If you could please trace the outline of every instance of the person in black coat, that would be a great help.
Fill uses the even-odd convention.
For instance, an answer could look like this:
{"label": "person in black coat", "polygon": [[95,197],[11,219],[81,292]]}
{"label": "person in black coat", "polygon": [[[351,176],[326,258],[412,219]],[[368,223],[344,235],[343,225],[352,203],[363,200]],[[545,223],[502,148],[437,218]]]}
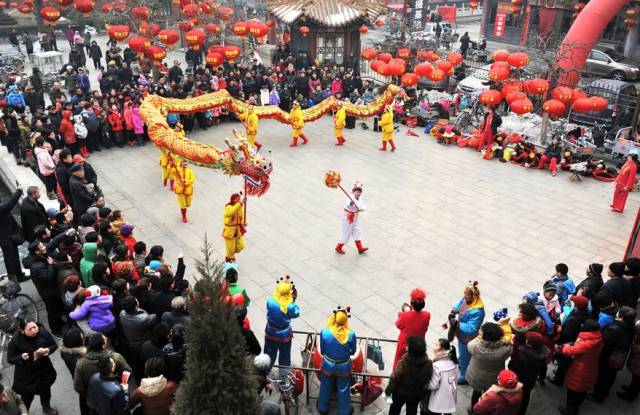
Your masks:
{"label": "person in black coat", "polygon": [[534,387],[539,374],[543,371],[546,371],[546,360],[550,351],[544,344],[544,337],[540,333],[533,331],[526,332],[526,344],[518,346],[518,353],[513,355],[509,363],[508,368],[516,373],[519,381],[523,384],[523,399],[517,415],[525,415],[529,402],[531,392]]}
{"label": "person in black coat", "polygon": [[30,319],[21,321],[19,325],[19,330],[9,343],[7,351],[7,361],[11,364],[15,365],[14,378],[12,389],[21,396],[28,410],[36,395],[39,395],[44,414],[53,415],[58,413],[50,404],[51,394],[51,387],[55,381],[57,374],[49,357],[57,348],[56,342],[52,335],[42,326]]}
{"label": "person in black coat", "polygon": [[603,265],[598,263],[592,263],[588,267],[586,272],[587,278],[585,279],[576,286],[576,295],[582,295],[591,300],[596,293],[601,289],[604,283],[602,276]]}
{"label": "person in black coat", "polygon": [[21,229],[13,215],[12,210],[16,205],[23,193],[22,188],[18,186],[10,199],[4,203],[0,203],[0,244],[7,273],[10,279],[20,281],[25,277],[21,267],[20,262],[18,248],[18,242],[24,242]]}
{"label": "person in black coat", "polygon": [[626,306],[622,306],[619,310],[614,322],[602,329],[603,347],[598,364],[598,378],[595,386],[593,395],[589,395],[591,399],[597,402],[604,402],[608,395],[615,381],[618,371],[624,367],[634,336],[634,326],[636,314],[635,310]]}
{"label": "person in black coat", "polygon": [[149,312],[161,316],[163,313],[171,311],[171,302],[177,295],[174,291],[175,285],[173,275],[170,273],[161,273],[159,284],[160,290],[155,292],[151,293],[149,300]]}
{"label": "person in black coat", "polygon": [[234,307],[234,313],[239,325],[240,325],[245,342],[245,352],[249,355],[257,356],[261,354],[262,350],[258,340],[255,335],[251,329],[244,326],[244,322],[246,318],[247,314],[247,308],[243,305]]}
{"label": "person in black coat", "polygon": [[82,214],[86,212],[89,207],[93,204],[93,197],[87,185],[84,174],[84,170],[81,165],[75,164],[71,167],[70,171],[72,175],[69,180],[69,188],[71,193],[72,203],[72,207],[75,221],[79,220]]}
{"label": "person in black coat", "polygon": [[625,262],[626,267],[625,274],[626,277],[632,285],[634,293],[634,303],[637,304],[640,297],[640,259],[632,257],[633,258],[627,258]]}
{"label": "person in black coat", "polygon": [[168,380],[178,383],[181,381],[184,376],[185,370],[185,365],[187,346],[185,343],[186,327],[181,324],[177,324],[171,329],[169,342],[163,349],[164,358],[167,368],[166,376]]}
{"label": "person in black coat", "polygon": [[611,295],[614,301],[620,306],[626,306],[635,308],[633,287],[630,281],[624,278],[625,267],[625,263],[621,262],[616,262],[609,265],[608,275],[609,279],[603,284],[603,290],[607,290]]}
{"label": "person in black coat", "polygon": [[70,171],[69,171],[72,166],[72,155],[68,149],[63,149],[59,154],[60,161],[56,167],[55,175],[59,186],[58,196],[63,206],[70,205],[72,201],[69,187]]}
{"label": "person in black coat", "polygon": [[62,358],[70,372],[72,379],[75,375],[75,370],[77,363],[86,353],[86,348],[84,345],[84,335],[80,329],[75,327],[66,331],[62,339],[60,350]]}
{"label": "person in black coat", "polygon": [[169,340],[170,331],[167,325],[161,322],[156,325],[152,330],[152,335],[151,339],[144,342],[140,351],[140,361],[144,363],[151,358],[156,357],[164,359],[163,349],[168,344]]}
{"label": "person in black coat", "polygon": [[32,242],[35,240],[34,229],[39,225],[49,226],[48,216],[44,207],[38,200],[40,197],[40,189],[36,186],[29,186],[27,189],[27,197],[21,202],[21,220],[24,236],[28,242]]}

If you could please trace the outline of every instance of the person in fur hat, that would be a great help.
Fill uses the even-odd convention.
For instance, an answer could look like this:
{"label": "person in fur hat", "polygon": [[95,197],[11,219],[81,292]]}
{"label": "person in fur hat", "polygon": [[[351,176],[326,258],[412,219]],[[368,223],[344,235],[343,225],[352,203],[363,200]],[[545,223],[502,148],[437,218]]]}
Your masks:
{"label": "person in fur hat", "polygon": [[382,131],[382,147],[378,150],[386,152],[387,146],[387,142],[390,144],[392,152],[396,150],[394,142],[394,136],[393,113],[393,108],[389,105],[387,105],[381,118],[380,117],[379,126]]}
{"label": "person in fur hat", "polygon": [[398,317],[395,324],[400,331],[398,338],[397,346],[393,365],[394,369],[406,351],[408,337],[416,336],[424,338],[428,329],[430,320],[430,313],[424,309],[425,304],[426,294],[422,289],[416,288],[410,292],[410,304],[403,304],[402,311],[398,313]]}
{"label": "person in fur hat", "polygon": [[111,311],[113,303],[113,297],[105,290],[103,293],[98,285],[92,285],[85,290],[85,301],[68,315],[73,320],[81,320],[87,317],[89,326],[93,331],[100,332],[104,334],[110,334],[115,328],[115,319]]}
{"label": "person in fur hat", "polygon": [[229,203],[225,206],[223,216],[223,228],[222,235],[224,239],[226,251],[225,262],[235,262],[235,255],[243,250],[245,245],[243,236],[245,232],[245,228],[246,224],[244,214],[244,205],[246,202],[246,196],[241,201],[241,196],[238,192],[231,195]]}
{"label": "person in fur hat", "polygon": [[523,397],[523,385],[518,380],[516,373],[510,370],[502,370],[497,377],[497,384],[492,385],[481,397],[479,401],[473,406],[472,415],[513,415],[518,413]]}
{"label": "person in fur hat", "polygon": [[343,248],[352,236],[360,254],[366,252],[369,248],[363,246],[361,241],[362,237],[362,232],[358,223],[359,213],[364,211],[366,207],[362,198],[363,185],[359,181],[353,184],[352,193],[353,197],[349,197],[345,203],[343,216],[341,226],[342,231],[338,243],[335,248],[335,251],[340,254],[345,254]]}

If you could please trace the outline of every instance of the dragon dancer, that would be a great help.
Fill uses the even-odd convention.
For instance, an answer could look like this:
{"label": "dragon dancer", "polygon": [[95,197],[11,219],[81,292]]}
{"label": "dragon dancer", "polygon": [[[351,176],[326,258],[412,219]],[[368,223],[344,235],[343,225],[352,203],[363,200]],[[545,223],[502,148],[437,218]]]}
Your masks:
{"label": "dragon dancer", "polygon": [[242,201],[240,193],[235,193],[231,195],[229,203],[224,207],[223,222],[224,225],[222,235],[225,241],[226,257],[226,262],[235,262],[235,254],[242,251],[245,245],[243,236],[245,232],[244,204],[246,203],[246,195]]}
{"label": "dragon dancer", "polygon": [[259,119],[257,115],[253,106],[249,105],[246,112],[241,114],[240,117],[244,122],[247,138],[250,145],[258,151],[262,146],[262,144],[256,140],[258,128]]}
{"label": "dragon dancer", "polygon": [[292,128],[292,142],[289,147],[296,147],[298,142],[299,138],[303,140],[303,144],[307,144],[308,140],[304,133],[301,131],[304,126],[304,121],[302,111],[298,102],[294,100],[290,116]]}
{"label": "dragon dancer", "polygon": [[300,316],[300,310],[296,300],[298,295],[295,286],[288,275],[278,281],[273,296],[268,299],[266,306],[267,320],[265,331],[264,353],[270,356],[271,361],[271,365],[274,365],[277,358],[279,366],[291,366],[291,346],[293,335],[291,324],[291,320]]}
{"label": "dragon dancer", "polygon": [[183,222],[187,224],[187,210],[191,205],[193,193],[193,186],[195,182],[195,174],[192,169],[188,168],[186,161],[182,160],[179,168],[176,169],[176,174],[178,181],[175,187],[175,191],[181,212]]}
{"label": "dragon dancer", "polygon": [[387,105],[382,116],[380,120],[379,125],[382,131],[382,147],[378,150],[382,151],[386,151],[387,147],[387,142],[390,144],[392,152],[396,150],[394,142],[394,135],[393,112],[393,108],[389,105]]}
{"label": "dragon dancer", "polygon": [[361,183],[357,182],[353,184],[352,193],[353,197],[348,198],[345,204],[341,226],[342,232],[335,250],[338,254],[345,254],[343,247],[349,240],[352,236],[354,240],[359,253],[361,254],[365,252],[370,248],[366,247],[363,247],[361,240],[362,236],[362,232],[358,224],[359,213],[365,210],[365,205],[363,199],[361,198],[363,186]]}
{"label": "dragon dancer", "polygon": [[162,169],[163,186],[166,187],[168,180],[170,183],[170,188],[172,192],[174,190],[175,174],[175,159],[165,148],[159,147],[161,154],[160,158],[159,163]]}
{"label": "dragon dancer", "polygon": [[334,134],[337,141],[336,146],[342,146],[346,141],[343,136],[343,130],[346,125],[346,109],[345,109],[342,101],[337,102],[338,109],[335,114],[334,119]]}

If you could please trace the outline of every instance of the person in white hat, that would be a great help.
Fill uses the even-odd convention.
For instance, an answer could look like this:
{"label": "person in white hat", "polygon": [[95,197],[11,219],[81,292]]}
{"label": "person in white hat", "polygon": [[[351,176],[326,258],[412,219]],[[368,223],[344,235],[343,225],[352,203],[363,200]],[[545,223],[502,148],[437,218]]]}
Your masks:
{"label": "person in white hat", "polygon": [[342,232],[335,250],[338,254],[345,254],[343,247],[349,240],[352,236],[360,254],[366,252],[369,248],[363,246],[361,241],[362,237],[362,231],[358,223],[359,213],[365,210],[365,205],[362,197],[363,185],[359,181],[353,184],[352,193],[352,197],[348,198],[345,203],[341,226]]}

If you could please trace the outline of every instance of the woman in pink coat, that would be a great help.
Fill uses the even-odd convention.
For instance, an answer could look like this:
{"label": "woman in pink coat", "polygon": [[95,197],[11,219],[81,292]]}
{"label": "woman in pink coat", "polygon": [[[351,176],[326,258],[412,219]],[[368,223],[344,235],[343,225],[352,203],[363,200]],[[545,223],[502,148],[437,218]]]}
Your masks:
{"label": "woman in pink coat", "polygon": [[342,81],[340,77],[336,77],[332,82],[331,87],[331,93],[334,97],[338,94],[343,94],[343,86]]}
{"label": "woman in pink coat", "polygon": [[132,106],[130,101],[126,101],[124,105],[124,109],[123,116],[125,123],[125,137],[127,140],[129,145],[131,146],[135,145],[135,139],[133,130],[134,126],[133,127],[132,110]]}
{"label": "woman in pink coat", "polygon": [[140,116],[140,110],[139,106],[135,106],[132,111],[132,116],[133,132],[135,136],[138,146],[144,146],[144,125],[142,120]]}

